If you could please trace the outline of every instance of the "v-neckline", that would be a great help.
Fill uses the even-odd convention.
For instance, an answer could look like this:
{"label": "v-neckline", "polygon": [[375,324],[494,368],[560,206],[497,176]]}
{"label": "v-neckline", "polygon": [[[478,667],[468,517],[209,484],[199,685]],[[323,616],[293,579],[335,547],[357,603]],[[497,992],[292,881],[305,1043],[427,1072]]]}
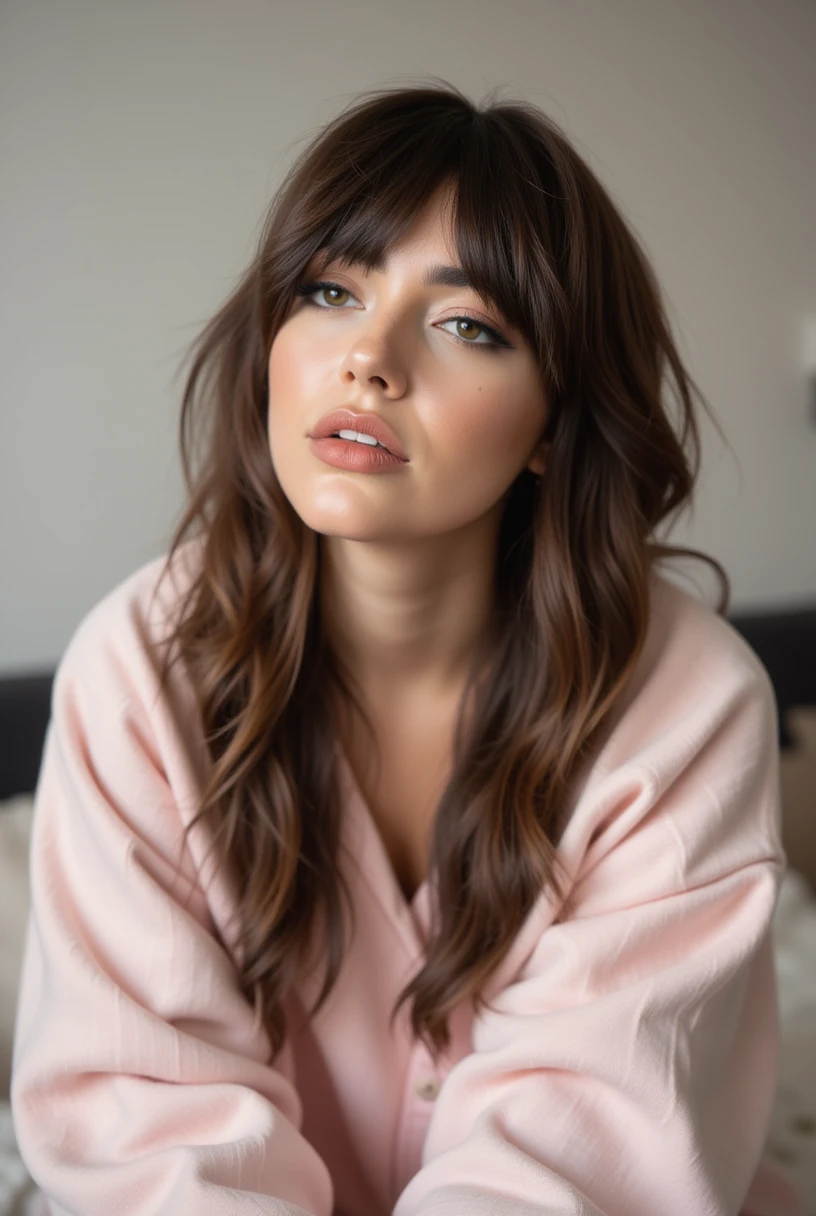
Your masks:
{"label": "v-neckline", "polygon": [[[432,918],[432,902],[436,893],[432,873],[421,883],[410,901],[406,899],[380,832],[343,748],[338,740],[337,748],[344,800],[342,835],[353,864],[375,898],[400,939],[410,959],[410,971],[421,966],[429,938]],[[487,981],[483,991],[489,1000],[493,999],[518,972],[543,932],[552,923],[560,905],[548,887],[540,894],[505,957]]]}

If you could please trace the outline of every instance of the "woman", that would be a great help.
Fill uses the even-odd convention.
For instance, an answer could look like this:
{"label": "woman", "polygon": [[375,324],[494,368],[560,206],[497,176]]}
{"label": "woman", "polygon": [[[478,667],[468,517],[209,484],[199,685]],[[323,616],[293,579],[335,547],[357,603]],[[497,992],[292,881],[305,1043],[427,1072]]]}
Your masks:
{"label": "woman", "polygon": [[[181,442],[190,501],[167,556],[140,569],[87,614],[60,662],[34,815],[31,914],[18,1021],[12,1100],[22,1154],[55,1213],[523,1216],[786,1216],[798,1200],[763,1155],[776,1083],[777,1022],[770,924],[786,859],[780,841],[775,703],[766,671],[727,623],[728,576],[715,612],[657,572],[657,562],[678,553],[655,534],[691,497],[700,456],[693,383],[680,363],[648,263],[603,188],[553,123],[524,102],[478,108],[445,83],[365,95],[327,127],[293,166],[272,207],[253,265],[197,341],[183,399]],[[194,476],[189,453],[200,433],[204,455]]]}

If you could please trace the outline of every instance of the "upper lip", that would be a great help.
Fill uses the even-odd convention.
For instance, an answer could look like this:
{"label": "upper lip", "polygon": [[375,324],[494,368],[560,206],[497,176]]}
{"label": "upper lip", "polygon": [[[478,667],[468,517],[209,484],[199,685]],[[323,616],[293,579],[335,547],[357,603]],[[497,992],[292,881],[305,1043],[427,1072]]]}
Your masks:
{"label": "upper lip", "polygon": [[350,429],[373,437],[391,453],[403,461],[409,460],[398,437],[388,424],[378,416],[369,412],[359,414],[342,407],[327,414],[315,425],[310,437],[317,439],[328,437],[344,429]]}

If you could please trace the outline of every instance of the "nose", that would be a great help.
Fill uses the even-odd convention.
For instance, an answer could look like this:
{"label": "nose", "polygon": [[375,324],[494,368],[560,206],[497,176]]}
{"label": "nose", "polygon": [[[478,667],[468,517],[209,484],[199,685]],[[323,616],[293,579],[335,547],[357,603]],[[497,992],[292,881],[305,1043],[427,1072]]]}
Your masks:
{"label": "nose", "polygon": [[345,385],[357,380],[361,390],[374,387],[389,397],[401,397],[406,391],[406,375],[403,364],[397,353],[395,341],[380,332],[375,332],[373,328],[358,338],[349,348],[343,360],[341,371],[341,379]]}

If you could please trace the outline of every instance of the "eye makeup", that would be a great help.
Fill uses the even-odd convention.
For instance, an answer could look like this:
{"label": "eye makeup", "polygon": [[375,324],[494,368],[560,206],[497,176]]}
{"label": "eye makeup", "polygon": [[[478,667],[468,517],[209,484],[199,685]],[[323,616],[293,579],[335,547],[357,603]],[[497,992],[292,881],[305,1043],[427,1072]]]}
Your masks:
{"label": "eye makeup", "polygon": [[[482,331],[489,338],[489,342],[479,342],[469,341],[457,334],[451,334],[461,345],[493,352],[503,348],[512,349],[511,345],[495,327],[467,314],[461,314],[446,318],[437,324],[443,325],[453,322],[464,322]],[[322,291],[332,291],[345,292],[351,299],[356,299],[350,290],[335,282],[326,280],[300,282],[295,289],[296,296],[303,298],[311,306],[324,311],[343,311],[341,307],[334,309],[326,305],[317,304],[313,297]]]}

